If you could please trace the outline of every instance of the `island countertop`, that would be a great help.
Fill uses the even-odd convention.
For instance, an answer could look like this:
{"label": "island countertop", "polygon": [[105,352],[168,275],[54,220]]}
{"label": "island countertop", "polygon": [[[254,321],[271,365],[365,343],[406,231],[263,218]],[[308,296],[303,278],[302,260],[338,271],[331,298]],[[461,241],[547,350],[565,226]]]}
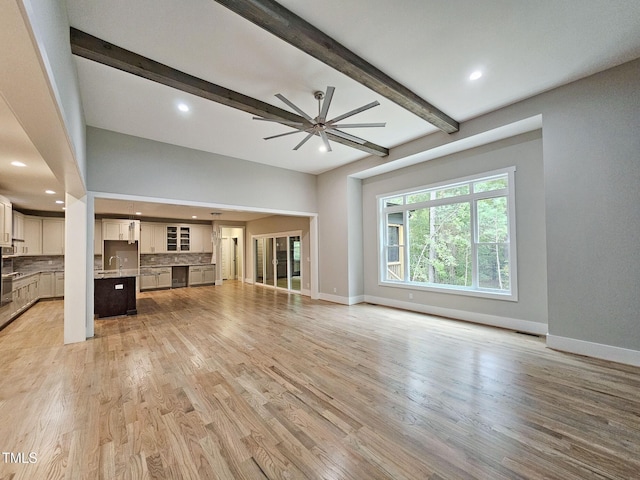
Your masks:
{"label": "island countertop", "polygon": [[94,279],[115,278],[136,277],[140,276],[138,269],[130,269],[108,270],[94,270]]}

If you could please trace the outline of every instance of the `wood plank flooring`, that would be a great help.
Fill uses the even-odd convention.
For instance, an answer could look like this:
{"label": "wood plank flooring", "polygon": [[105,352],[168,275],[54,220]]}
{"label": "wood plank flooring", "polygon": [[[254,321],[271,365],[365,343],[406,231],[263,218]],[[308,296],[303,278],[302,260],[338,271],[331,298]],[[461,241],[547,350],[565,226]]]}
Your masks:
{"label": "wood plank flooring", "polygon": [[[512,332],[369,305],[343,306],[229,281],[224,285],[142,293],[138,300],[138,316],[97,320],[95,339],[63,347],[62,301],[40,302],[0,333],[0,451],[0,479],[341,479],[640,479],[640,369],[546,350],[542,339]],[[35,453],[36,463],[29,463],[28,454]]]}

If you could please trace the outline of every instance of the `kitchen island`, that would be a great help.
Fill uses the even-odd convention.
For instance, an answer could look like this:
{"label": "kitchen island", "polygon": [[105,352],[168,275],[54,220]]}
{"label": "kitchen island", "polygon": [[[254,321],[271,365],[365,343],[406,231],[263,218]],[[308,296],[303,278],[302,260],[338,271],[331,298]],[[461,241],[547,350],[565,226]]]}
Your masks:
{"label": "kitchen island", "polygon": [[94,280],[94,313],[99,318],[123,315],[137,315],[136,296],[136,284],[137,270],[130,271],[126,270],[120,270],[118,271],[110,271],[96,272]]}

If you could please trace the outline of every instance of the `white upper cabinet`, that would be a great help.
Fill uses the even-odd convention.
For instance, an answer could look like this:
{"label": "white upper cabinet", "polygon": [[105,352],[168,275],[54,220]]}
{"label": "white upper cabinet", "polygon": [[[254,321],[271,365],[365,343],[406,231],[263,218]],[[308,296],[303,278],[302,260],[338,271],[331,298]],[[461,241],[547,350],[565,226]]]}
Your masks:
{"label": "white upper cabinet", "polygon": [[140,220],[135,220],[102,219],[102,232],[103,240],[122,240],[132,242],[140,240]]}
{"label": "white upper cabinet", "polygon": [[23,223],[23,231],[24,235],[23,250],[22,254],[27,255],[42,255],[42,219],[38,217],[28,216],[24,216]]}
{"label": "white upper cabinet", "polygon": [[4,197],[0,197],[0,246],[11,246],[12,242],[12,222],[13,217],[12,214],[12,206],[10,202],[6,199]]}
{"label": "white upper cabinet", "polygon": [[140,227],[140,251],[142,254],[165,253],[166,251],[166,242],[167,238],[166,233],[166,225],[157,223],[145,222],[141,222]]}
{"label": "white upper cabinet", "polygon": [[198,253],[212,253],[213,249],[211,235],[212,237],[212,226],[208,225],[193,225],[191,228],[191,252]]}
{"label": "white upper cabinet", "polygon": [[65,220],[58,218],[42,218],[42,255],[64,255],[65,228]]}

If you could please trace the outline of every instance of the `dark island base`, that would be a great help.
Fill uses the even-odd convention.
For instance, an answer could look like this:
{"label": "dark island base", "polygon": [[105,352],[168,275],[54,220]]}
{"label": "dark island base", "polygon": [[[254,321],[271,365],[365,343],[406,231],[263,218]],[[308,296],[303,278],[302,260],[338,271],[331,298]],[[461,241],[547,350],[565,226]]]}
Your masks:
{"label": "dark island base", "polygon": [[94,279],[94,312],[99,318],[123,315],[133,315],[137,314],[136,299],[136,277],[126,277]]}

